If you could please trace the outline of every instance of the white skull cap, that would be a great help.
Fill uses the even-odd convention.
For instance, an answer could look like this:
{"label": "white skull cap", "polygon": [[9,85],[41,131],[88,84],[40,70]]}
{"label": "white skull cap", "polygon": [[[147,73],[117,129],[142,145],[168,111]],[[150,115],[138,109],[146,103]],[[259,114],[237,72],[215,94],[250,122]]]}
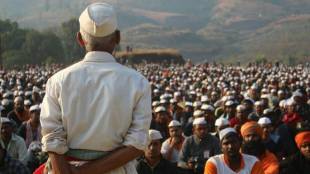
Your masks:
{"label": "white skull cap", "polygon": [[180,122],[176,120],[172,120],[169,124],[168,127],[177,127],[181,126],[181,123]]}
{"label": "white skull cap", "polygon": [[160,132],[156,130],[150,129],[149,132],[149,139],[152,140],[159,140],[163,138]]}
{"label": "white skull cap", "polygon": [[220,131],[219,134],[220,141],[224,140],[222,139],[225,138],[228,134],[233,133],[237,134],[236,130],[234,128],[228,127],[230,128],[226,128]]}
{"label": "white skull cap", "polygon": [[118,25],[117,23],[117,19],[115,11],[112,5],[105,3],[94,3],[90,5],[81,13],[79,20],[81,33],[85,32],[92,36],[97,37],[103,37],[107,36],[111,34],[116,30]]}

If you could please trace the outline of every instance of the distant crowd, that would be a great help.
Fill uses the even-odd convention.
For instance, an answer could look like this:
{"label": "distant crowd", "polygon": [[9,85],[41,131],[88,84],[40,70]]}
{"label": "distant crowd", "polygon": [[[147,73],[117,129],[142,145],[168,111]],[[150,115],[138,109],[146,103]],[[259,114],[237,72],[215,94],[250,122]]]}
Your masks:
{"label": "distant crowd", "polygon": [[[136,70],[143,74],[149,81],[152,89],[152,99],[153,117],[149,133],[150,143],[143,156],[137,160],[137,168],[138,174],[179,174],[252,173],[279,174],[310,174],[310,75],[308,66],[299,65],[291,67],[280,64],[265,66],[260,65],[240,66],[217,65],[203,64],[196,65],[189,63],[184,65],[166,64],[144,64],[134,65]],[[49,77],[64,67],[59,65],[50,66],[30,66],[0,71],[0,80],[1,118],[0,161],[5,161],[0,167],[0,173],[32,173],[43,163],[47,160],[47,155],[41,151],[41,145],[40,106],[45,94],[45,85]]]}

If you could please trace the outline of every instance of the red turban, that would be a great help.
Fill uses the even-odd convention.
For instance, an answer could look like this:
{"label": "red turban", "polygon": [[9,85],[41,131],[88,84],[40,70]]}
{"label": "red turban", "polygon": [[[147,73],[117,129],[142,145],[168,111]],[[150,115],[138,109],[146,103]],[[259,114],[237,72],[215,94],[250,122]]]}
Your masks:
{"label": "red turban", "polygon": [[241,132],[242,137],[244,137],[250,133],[255,133],[261,137],[261,139],[263,135],[263,131],[262,129],[257,122],[253,121],[249,121],[242,125],[240,132]]}
{"label": "red turban", "polygon": [[306,131],[298,133],[295,137],[295,141],[298,147],[299,148],[300,148],[302,144],[306,142],[310,142],[310,131]]}

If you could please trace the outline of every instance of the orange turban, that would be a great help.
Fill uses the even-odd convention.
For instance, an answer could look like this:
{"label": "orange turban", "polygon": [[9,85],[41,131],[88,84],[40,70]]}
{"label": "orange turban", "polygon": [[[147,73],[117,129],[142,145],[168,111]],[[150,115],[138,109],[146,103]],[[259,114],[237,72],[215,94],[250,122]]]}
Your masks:
{"label": "orange turban", "polygon": [[257,134],[262,138],[263,134],[263,130],[262,129],[257,122],[253,121],[249,121],[242,125],[240,132],[241,132],[242,137],[245,137],[247,134],[252,133],[253,133],[253,132]]}
{"label": "orange turban", "polygon": [[298,133],[295,137],[295,141],[298,147],[299,148],[300,148],[302,144],[306,142],[310,142],[310,131],[306,131]]}

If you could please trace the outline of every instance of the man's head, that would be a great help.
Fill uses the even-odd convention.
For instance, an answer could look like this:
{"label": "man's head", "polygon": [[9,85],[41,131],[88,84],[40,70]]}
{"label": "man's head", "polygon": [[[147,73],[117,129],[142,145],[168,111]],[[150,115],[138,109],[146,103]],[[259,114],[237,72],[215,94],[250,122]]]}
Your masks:
{"label": "man's head", "polygon": [[159,158],[161,154],[160,152],[162,143],[161,142],[162,138],[163,138],[160,132],[156,130],[151,130],[153,129],[149,130],[149,134],[150,144],[148,146],[146,151],[145,152],[145,157],[148,159],[152,160],[157,159]]}
{"label": "man's head", "polygon": [[84,10],[80,16],[79,20],[80,26],[80,30],[77,35],[78,43],[85,48],[87,52],[92,51],[104,51],[112,53],[115,47],[120,41],[120,33],[117,27],[118,27],[117,20],[114,8],[110,5],[106,3],[93,3]]}
{"label": "man's head", "polygon": [[217,92],[213,91],[211,94],[211,100],[214,104],[215,102],[216,101],[218,100],[218,96]]}
{"label": "man's head", "polygon": [[32,106],[31,106],[29,110],[31,118],[30,116],[30,118],[32,122],[39,123],[40,117],[40,109],[39,105],[34,105]]}
{"label": "man's head", "polygon": [[31,101],[29,100],[24,100],[24,106],[25,110],[29,111],[28,110],[30,109],[31,105]]}
{"label": "man's head", "polygon": [[170,103],[169,101],[170,105],[170,109],[173,111],[176,111],[178,106],[177,104],[178,104],[176,99],[170,99]]}
{"label": "man's head", "polygon": [[255,99],[258,98],[258,94],[257,90],[258,90],[256,86],[252,86],[250,90],[249,89],[249,94],[251,98]]}
{"label": "man's head", "polygon": [[263,107],[263,103],[261,101],[257,101],[256,103],[255,101],[255,109],[256,113],[258,113],[260,115],[264,114],[263,113],[264,108]]}
{"label": "man's head", "polygon": [[202,139],[206,137],[208,132],[207,126],[207,122],[206,122],[204,117],[199,117],[201,118],[196,118],[193,122],[193,134],[197,136],[198,138]]}
{"label": "man's head", "polygon": [[295,141],[302,154],[303,155],[308,159],[310,159],[310,131],[304,131],[299,133],[298,133],[295,138]]}
{"label": "man's head", "polygon": [[277,93],[277,95],[280,101],[281,100],[285,99],[285,92],[283,90],[279,90]]}
{"label": "man's head", "polygon": [[239,152],[241,145],[241,141],[235,129],[233,128],[226,128],[222,130],[221,130],[219,134],[220,138],[221,146],[223,154],[229,158],[233,158],[239,155],[240,154]]}
{"label": "man's head", "polygon": [[292,99],[293,97],[293,99],[296,103],[297,104],[301,104],[303,99],[303,94],[299,91],[295,91],[293,94]]}
{"label": "man's head", "polygon": [[16,97],[14,100],[14,107],[17,112],[22,112],[24,109],[24,105],[22,97]]}
{"label": "man's head", "polygon": [[2,117],[1,120],[2,124],[1,129],[1,138],[6,141],[10,140],[13,132],[14,130],[13,122],[7,118],[6,117]]}
{"label": "man's head", "polygon": [[247,122],[243,125],[242,126],[240,131],[243,139],[242,150],[244,153],[256,156],[258,157],[264,153],[265,153],[265,147],[262,141],[263,130],[262,129],[256,122],[252,121],[248,122]]}
{"label": "man's head", "polygon": [[33,89],[31,97],[33,102],[40,102],[41,100],[41,98],[38,87],[35,86]]}
{"label": "man's head", "polygon": [[155,120],[157,123],[164,124],[166,123],[168,115],[168,113],[165,107],[161,106],[158,106],[155,110]]}
{"label": "man's head", "polygon": [[185,105],[185,112],[187,112],[192,113],[194,110],[193,103],[191,102],[186,102]]}
{"label": "man's head", "polygon": [[241,134],[245,142],[253,141],[257,141],[261,140],[263,133],[263,132],[262,128],[258,125],[259,124],[253,121],[249,121],[251,122],[246,122],[246,123],[242,125],[241,130]]}
{"label": "man's head", "polygon": [[272,130],[272,124],[271,120],[267,117],[263,117],[258,120],[258,124],[259,124],[263,131],[263,135],[262,137],[263,139],[267,139],[269,136]]}
{"label": "man's head", "polygon": [[246,111],[246,107],[243,105],[238,105],[236,109],[237,113],[236,111],[236,116],[239,120],[243,121],[247,120],[247,116],[248,118]]}
{"label": "man's head", "polygon": [[181,123],[175,120],[174,120],[170,122],[168,126],[169,130],[170,137],[180,137],[182,136],[182,132]]}
{"label": "man's head", "polygon": [[232,100],[229,100],[225,102],[225,112],[231,116],[235,116],[234,115],[236,111],[235,104]]}
{"label": "man's head", "polygon": [[262,103],[263,109],[265,109],[269,107],[269,97],[271,97],[267,94],[263,94],[261,97],[261,100],[260,100]]}
{"label": "man's head", "polygon": [[248,115],[250,113],[253,111],[254,101],[252,100],[253,99],[247,98],[242,101],[242,105],[246,106],[245,107],[245,109]]}
{"label": "man's head", "polygon": [[287,113],[290,114],[294,113],[296,109],[296,103],[293,99],[289,99],[286,104],[287,104]]}
{"label": "man's head", "polygon": [[215,121],[216,130],[218,133],[222,130],[229,127],[230,125],[229,126],[229,121],[226,119],[221,117],[219,118]]}
{"label": "man's head", "polygon": [[205,113],[205,116],[207,120],[212,119],[214,116],[214,110],[215,110],[213,106],[205,104],[203,104],[201,108]]}

